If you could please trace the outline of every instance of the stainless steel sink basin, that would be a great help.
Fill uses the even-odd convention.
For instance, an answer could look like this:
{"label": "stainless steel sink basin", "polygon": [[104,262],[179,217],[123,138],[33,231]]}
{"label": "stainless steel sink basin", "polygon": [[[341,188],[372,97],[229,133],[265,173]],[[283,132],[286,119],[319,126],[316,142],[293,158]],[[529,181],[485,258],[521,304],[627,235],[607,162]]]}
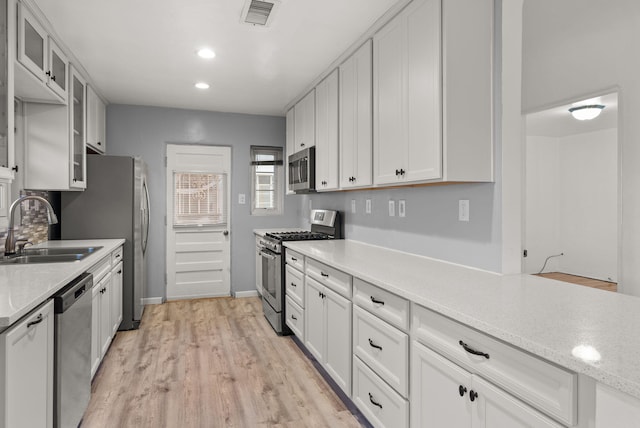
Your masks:
{"label": "stainless steel sink basin", "polygon": [[66,248],[62,247],[42,248],[28,248],[23,250],[22,255],[27,256],[37,255],[44,256],[63,255],[90,254],[102,248],[100,245],[96,247],[70,247]]}
{"label": "stainless steel sink basin", "polygon": [[0,265],[17,264],[55,263],[79,261],[103,247],[84,247],[66,248],[56,247],[54,248],[39,248],[25,249],[22,255],[0,259]]}

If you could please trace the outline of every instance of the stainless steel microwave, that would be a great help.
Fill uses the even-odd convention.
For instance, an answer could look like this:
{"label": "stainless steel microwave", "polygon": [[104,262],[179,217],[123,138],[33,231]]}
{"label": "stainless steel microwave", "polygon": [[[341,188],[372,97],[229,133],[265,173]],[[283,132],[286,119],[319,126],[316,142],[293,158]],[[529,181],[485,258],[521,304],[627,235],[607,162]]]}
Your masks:
{"label": "stainless steel microwave", "polygon": [[297,193],[302,193],[315,192],[315,147],[310,147],[290,155],[288,159],[289,171],[289,188]]}

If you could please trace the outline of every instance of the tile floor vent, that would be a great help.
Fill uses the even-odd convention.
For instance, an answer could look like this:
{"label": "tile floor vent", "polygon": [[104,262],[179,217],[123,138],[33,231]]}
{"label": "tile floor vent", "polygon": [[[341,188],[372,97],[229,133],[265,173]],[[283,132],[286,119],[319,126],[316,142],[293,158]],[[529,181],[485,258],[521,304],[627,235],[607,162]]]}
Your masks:
{"label": "tile floor vent", "polygon": [[267,26],[272,20],[272,16],[276,6],[276,2],[255,0],[248,0],[245,6],[243,15],[241,20],[245,23],[260,26]]}

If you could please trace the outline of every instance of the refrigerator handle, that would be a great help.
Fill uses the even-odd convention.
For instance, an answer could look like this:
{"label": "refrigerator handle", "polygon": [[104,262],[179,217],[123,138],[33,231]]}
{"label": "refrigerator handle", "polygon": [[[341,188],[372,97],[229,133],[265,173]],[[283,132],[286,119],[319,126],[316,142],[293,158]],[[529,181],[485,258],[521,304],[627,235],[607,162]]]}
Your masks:
{"label": "refrigerator handle", "polygon": [[143,219],[145,230],[144,241],[143,239],[142,248],[143,254],[145,254],[147,246],[149,232],[150,214],[150,202],[148,189],[146,179],[143,179],[143,187],[145,192],[146,198],[146,205],[143,209],[143,215],[147,217]]}

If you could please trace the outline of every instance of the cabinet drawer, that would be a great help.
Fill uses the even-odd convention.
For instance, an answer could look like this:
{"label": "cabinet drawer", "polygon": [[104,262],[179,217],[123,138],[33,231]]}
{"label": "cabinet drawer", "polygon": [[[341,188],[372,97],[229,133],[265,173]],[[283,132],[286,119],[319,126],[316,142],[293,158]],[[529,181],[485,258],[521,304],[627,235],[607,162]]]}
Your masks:
{"label": "cabinet drawer", "polygon": [[399,395],[390,387],[358,358],[354,356],[353,360],[354,366],[353,400],[362,413],[366,416],[373,426],[378,428],[385,427],[389,427],[400,428],[408,426],[408,415],[409,405],[407,401]]}
{"label": "cabinet drawer", "polygon": [[351,299],[351,294],[352,276],[312,259],[306,259],[306,274],[310,276],[329,288],[347,298]]}
{"label": "cabinet drawer", "polygon": [[288,248],[285,249],[286,264],[294,267],[301,272],[304,272],[305,264],[305,258],[303,255]]}
{"label": "cabinet drawer", "polygon": [[304,307],[304,275],[299,271],[288,265],[287,264],[285,276],[286,294],[301,307]]}
{"label": "cabinet drawer", "polygon": [[296,336],[304,343],[304,310],[291,299],[290,296],[286,296],[286,308],[285,306],[286,323],[291,329]]}
{"label": "cabinet drawer", "polygon": [[116,266],[119,262],[123,260],[123,247],[119,247],[119,248],[113,251],[111,257],[111,262],[113,266]]}
{"label": "cabinet drawer", "polygon": [[[490,337],[473,329],[434,312],[414,304],[412,310],[413,315],[412,332],[414,338],[467,368],[473,373],[478,373],[498,386],[565,424],[572,425],[576,422],[577,403],[577,378],[575,374]],[[469,348],[486,353],[488,357],[472,354],[464,349],[462,343]]]}
{"label": "cabinet drawer", "polygon": [[89,269],[87,271],[93,275],[93,285],[97,284],[111,269],[111,256],[106,256],[101,260]]}
{"label": "cabinet drawer", "polygon": [[353,323],[354,328],[353,337],[353,352],[384,380],[405,398],[408,394],[408,335],[359,307],[354,306]]}
{"label": "cabinet drawer", "polygon": [[384,320],[406,332],[409,324],[409,301],[396,295],[357,278],[353,278],[353,302]]}

